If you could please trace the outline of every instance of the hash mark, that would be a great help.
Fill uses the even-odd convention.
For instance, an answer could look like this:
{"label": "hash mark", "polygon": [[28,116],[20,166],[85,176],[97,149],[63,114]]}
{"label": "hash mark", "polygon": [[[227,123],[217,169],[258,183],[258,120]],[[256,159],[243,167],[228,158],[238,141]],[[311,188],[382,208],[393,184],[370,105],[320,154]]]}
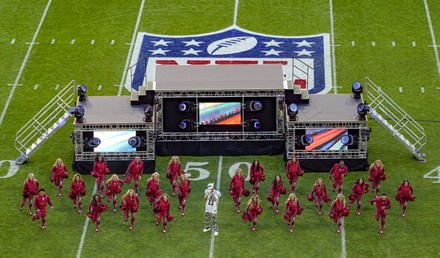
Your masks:
{"label": "hash mark", "polygon": [[101,91],[102,87],[102,85],[99,85],[98,87],[98,91]]}
{"label": "hash mark", "polygon": [[55,42],[55,39],[52,39],[51,42],[52,46]]}
{"label": "hash mark", "polygon": [[376,46],[376,42],[373,41],[372,44],[372,46]]}
{"label": "hash mark", "polygon": [[71,45],[75,44],[75,39],[72,39],[70,44],[73,44]]}
{"label": "hash mark", "polygon": [[95,41],[93,38],[91,41],[91,45],[94,45]]}
{"label": "hash mark", "polygon": [[355,41],[352,41],[352,46],[355,46]]}
{"label": "hash mark", "polygon": [[17,39],[12,39],[10,44],[14,44],[16,40]]}
{"label": "hash mark", "polygon": [[36,84],[34,86],[34,90],[37,90],[39,86],[40,85]]}
{"label": "hash mark", "polygon": [[112,40],[111,41],[111,45],[114,45],[115,41],[114,39]]}
{"label": "hash mark", "polygon": [[412,42],[412,46],[415,47],[416,46],[416,42]]}

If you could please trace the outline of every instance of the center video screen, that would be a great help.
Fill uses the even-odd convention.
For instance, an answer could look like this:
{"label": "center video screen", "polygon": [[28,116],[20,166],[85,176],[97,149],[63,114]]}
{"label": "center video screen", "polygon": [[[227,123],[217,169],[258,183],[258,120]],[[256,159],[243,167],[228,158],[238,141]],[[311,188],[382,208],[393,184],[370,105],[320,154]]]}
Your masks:
{"label": "center video screen", "polygon": [[136,136],[136,130],[118,131],[103,131],[105,130],[99,131],[94,131],[93,137],[101,139],[100,145],[93,150],[96,152],[134,152],[137,150],[128,144],[128,140],[132,137]]}
{"label": "center video screen", "polygon": [[346,150],[349,148],[343,144],[341,139],[344,135],[348,135],[348,130],[344,128],[335,128],[331,129],[307,129],[306,134],[313,136],[313,142],[309,145],[305,147],[305,150],[320,150],[331,151]]}
{"label": "center video screen", "polygon": [[241,109],[241,102],[199,102],[199,125],[241,125],[242,120]]}

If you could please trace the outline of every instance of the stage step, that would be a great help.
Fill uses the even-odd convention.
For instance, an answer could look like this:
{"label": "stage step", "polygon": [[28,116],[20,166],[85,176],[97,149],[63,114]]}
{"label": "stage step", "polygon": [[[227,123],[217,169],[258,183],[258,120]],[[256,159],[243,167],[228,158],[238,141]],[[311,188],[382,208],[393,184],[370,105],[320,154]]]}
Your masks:
{"label": "stage step", "polygon": [[139,95],[138,91],[131,91],[131,95],[130,99],[131,105],[139,105]]}

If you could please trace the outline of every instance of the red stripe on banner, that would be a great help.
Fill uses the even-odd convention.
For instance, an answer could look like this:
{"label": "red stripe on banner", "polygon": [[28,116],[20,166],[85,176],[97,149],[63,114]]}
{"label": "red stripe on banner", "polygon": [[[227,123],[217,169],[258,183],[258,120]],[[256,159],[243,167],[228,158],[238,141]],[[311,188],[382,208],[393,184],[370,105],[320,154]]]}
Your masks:
{"label": "red stripe on banner", "polygon": [[258,64],[258,61],[244,60],[219,60],[215,61],[215,64]]}
{"label": "red stripe on banner", "polygon": [[263,64],[279,64],[286,65],[289,63],[286,61],[263,61]]}
{"label": "red stripe on banner", "polygon": [[174,60],[156,60],[156,64],[165,65],[178,65],[178,63]]}
{"label": "red stripe on banner", "polygon": [[189,60],[188,59],[187,64],[194,65],[204,65],[209,64],[212,62],[209,60]]}

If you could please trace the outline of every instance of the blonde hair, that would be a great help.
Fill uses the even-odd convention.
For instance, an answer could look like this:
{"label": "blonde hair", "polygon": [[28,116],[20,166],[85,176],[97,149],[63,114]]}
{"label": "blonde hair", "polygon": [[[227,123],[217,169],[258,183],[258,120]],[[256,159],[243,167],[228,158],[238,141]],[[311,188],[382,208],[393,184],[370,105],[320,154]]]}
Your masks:
{"label": "blonde hair", "polygon": [[61,158],[57,158],[56,161],[53,166],[57,166],[59,160],[61,163],[61,165],[65,165],[64,164]]}
{"label": "blonde hair", "polygon": [[319,181],[323,182],[321,183],[323,184],[319,186],[323,186],[325,187],[326,186],[324,180],[322,178],[318,178],[315,184],[318,184],[319,185]]}
{"label": "blonde hair", "polygon": [[376,162],[380,163],[380,166],[379,166],[382,170],[384,167],[384,166],[381,160],[375,160],[370,166],[370,170],[374,168],[376,166]]}
{"label": "blonde hair", "polygon": [[23,182],[26,183],[26,181],[30,180],[30,177],[33,177],[34,180],[32,180],[38,182],[38,180],[36,179],[34,174],[33,173],[29,173],[27,179]]}
{"label": "blonde hair", "polygon": [[180,163],[180,158],[177,156],[172,156],[172,157],[168,164],[172,164],[175,159],[177,160],[177,163]]}
{"label": "blonde hair", "polygon": [[260,207],[260,203],[261,201],[258,195],[254,194],[253,194],[249,200],[248,199],[247,206],[249,206],[253,204],[253,200],[255,196],[257,200],[256,203],[257,201],[257,206],[255,207]]}
{"label": "blonde hair", "polygon": [[108,183],[113,180],[114,180],[115,177],[117,179],[115,180],[120,180],[117,174],[113,174],[106,182]]}
{"label": "blonde hair", "polygon": [[296,195],[293,193],[291,193],[288,197],[286,201],[286,205],[290,199],[294,204],[295,204],[298,199]]}
{"label": "blonde hair", "polygon": [[158,172],[154,172],[154,174],[153,172],[149,178],[148,178],[147,182],[151,180],[153,180],[153,179],[156,174],[160,182],[160,176]]}
{"label": "blonde hair", "polygon": [[346,205],[346,203],[345,196],[342,194],[338,194],[336,198],[333,202],[333,203],[339,200],[339,197],[342,197],[342,200],[345,208]]}
{"label": "blonde hair", "polygon": [[159,200],[163,199],[166,195],[167,198],[167,201],[169,201],[169,197],[168,194],[164,193],[159,197]]}
{"label": "blonde hair", "polygon": [[242,177],[243,173],[243,172],[241,168],[237,168],[235,172],[235,174],[240,174]]}
{"label": "blonde hair", "polygon": [[74,182],[77,176],[78,177],[79,177],[81,181],[82,178],[81,174],[77,173],[73,176],[72,182]]}
{"label": "blonde hair", "polygon": [[135,191],[132,189],[128,189],[127,191],[120,199],[121,202],[126,200],[130,195],[129,196],[130,192],[132,192],[134,197],[135,195]]}

